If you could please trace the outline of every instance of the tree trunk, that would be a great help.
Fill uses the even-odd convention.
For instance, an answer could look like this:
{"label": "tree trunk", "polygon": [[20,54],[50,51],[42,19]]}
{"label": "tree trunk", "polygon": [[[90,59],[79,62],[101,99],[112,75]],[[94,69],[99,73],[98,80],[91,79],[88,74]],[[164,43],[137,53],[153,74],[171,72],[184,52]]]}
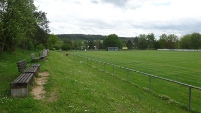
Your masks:
{"label": "tree trunk", "polygon": [[1,45],[0,46],[0,53],[3,53],[4,51],[5,44],[6,40],[7,37],[5,37],[7,36],[3,37],[3,40]]}

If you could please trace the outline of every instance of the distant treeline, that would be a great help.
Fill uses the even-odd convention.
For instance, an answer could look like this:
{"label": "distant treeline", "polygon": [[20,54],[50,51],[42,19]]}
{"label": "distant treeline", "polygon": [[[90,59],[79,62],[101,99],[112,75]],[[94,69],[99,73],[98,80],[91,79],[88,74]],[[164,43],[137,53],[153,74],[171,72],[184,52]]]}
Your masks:
{"label": "distant treeline", "polygon": [[[118,37],[120,41],[121,40],[122,43],[121,47],[126,47],[129,49],[151,50],[158,49],[200,49],[201,47],[201,34],[197,33],[187,34],[181,37],[176,36],[178,35],[172,34],[168,34],[170,35],[164,34],[162,34],[159,39],[156,39],[154,34],[152,33],[148,33],[150,34],[140,34],[139,36],[133,37]],[[104,44],[104,40],[105,40],[107,36],[98,35],[94,35],[76,34],[58,34],[60,35],[55,35],[65,43],[68,44],[69,48],[74,49],[107,49],[107,48]]]}
{"label": "distant treeline", "polygon": [[[69,40],[103,40],[108,36],[100,35],[93,35],[87,34],[89,35],[85,34],[57,34],[56,36],[60,38],[60,39],[64,39],[67,38]],[[133,38],[131,37],[118,37],[122,40],[127,41]]]}

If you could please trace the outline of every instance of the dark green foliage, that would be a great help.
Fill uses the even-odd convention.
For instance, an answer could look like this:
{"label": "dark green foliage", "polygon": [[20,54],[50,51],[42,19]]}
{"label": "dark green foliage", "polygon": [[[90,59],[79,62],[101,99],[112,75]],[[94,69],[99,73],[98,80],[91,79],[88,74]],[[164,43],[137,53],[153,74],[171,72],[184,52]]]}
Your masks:
{"label": "dark green foliage", "polygon": [[191,36],[191,40],[190,40],[192,48],[195,49],[199,49],[201,46],[201,35],[198,33],[193,33]]}
{"label": "dark green foliage", "polygon": [[55,45],[52,47],[56,49],[54,50],[58,50],[62,48],[58,45]]}
{"label": "dark green foliage", "polygon": [[155,48],[154,43],[155,45],[156,40],[155,42],[155,37],[153,33],[151,33],[146,36],[147,40],[147,48],[150,50]]}
{"label": "dark green foliage", "polygon": [[32,50],[30,51],[34,50],[34,46],[32,42],[30,40],[28,43],[28,50]]}
{"label": "dark green foliage", "polygon": [[133,45],[134,46],[132,42],[130,41],[132,40],[128,40],[127,44],[125,45],[129,48],[127,49],[133,49]]}
{"label": "dark green foliage", "polygon": [[88,41],[88,49],[94,49],[94,41],[92,40],[90,41]]}
{"label": "dark green foliage", "polygon": [[[48,48],[52,50],[54,46],[55,44],[56,46],[56,44],[59,40],[59,38],[55,35],[51,34],[48,39]],[[58,46],[57,45],[57,47],[58,47]]]}
{"label": "dark green foliage", "polygon": [[141,34],[137,37],[133,38],[133,45],[134,49],[139,49],[143,50],[147,49],[151,50],[152,49],[157,49],[155,43],[156,45],[156,40],[154,35],[155,34],[151,33],[147,35],[145,34]]}
{"label": "dark green foliage", "polygon": [[191,33],[193,34],[188,34],[183,36],[180,40],[180,44],[179,42],[180,45],[180,48],[185,49],[200,49],[201,47],[201,34],[197,33]]}
{"label": "dark green foliage", "polygon": [[191,44],[190,39],[191,41],[191,36],[192,35],[188,34],[184,36],[180,39],[180,48],[185,49],[191,49]]}
{"label": "dark green foliage", "polygon": [[147,39],[145,34],[141,34],[140,36],[139,34],[138,43],[138,49],[142,49],[143,50],[147,49],[147,45],[148,45]]}
{"label": "dark green foliage", "polygon": [[59,34],[57,35],[61,40],[62,38],[62,40],[66,38],[70,40],[81,40],[79,39],[84,40],[97,40],[95,39],[105,40],[103,39],[107,36],[97,35],[92,35],[78,34]]}
{"label": "dark green foliage", "polygon": [[16,48],[20,47],[27,50],[32,50],[38,45],[41,43],[47,47],[47,43],[48,35],[49,31],[48,26],[49,21],[47,21],[46,15],[47,14],[41,11],[37,13],[36,8],[33,0],[19,0],[21,1],[13,0],[1,0],[0,3],[0,30],[1,28],[0,35],[0,56],[3,52],[10,51],[8,52],[13,52],[17,49]]}
{"label": "dark green foliage", "polygon": [[122,42],[121,41],[116,34],[110,34],[112,35],[108,35],[104,40],[103,43],[105,47],[105,48],[112,47],[117,47],[122,48]]}
{"label": "dark green foliage", "polygon": [[138,39],[140,38],[136,37],[133,39],[134,49],[137,49],[138,47]]}
{"label": "dark green foliage", "polygon": [[178,48],[178,43],[179,39],[178,41],[178,36],[177,36],[173,34],[168,35],[164,34],[163,33],[160,37],[159,41],[161,49],[174,49]]}
{"label": "dark green foliage", "polygon": [[37,45],[36,49],[37,47],[37,50],[41,50],[45,49],[44,45],[42,44],[38,44],[40,45]]}
{"label": "dark green foliage", "polygon": [[70,50],[71,49],[71,45],[67,43],[63,43],[63,46],[62,44],[61,48],[63,51]]}
{"label": "dark green foliage", "polygon": [[23,48],[28,48],[27,41],[28,43],[28,38],[26,37],[33,37],[33,33],[35,29],[35,26],[34,26],[36,22],[34,17],[33,12],[35,9],[35,7],[32,0],[22,0],[18,1],[14,0],[5,0],[3,4],[4,4],[1,8],[2,13],[1,18],[1,22],[0,20],[1,26],[2,31],[0,35],[1,39],[0,37],[2,43],[0,45],[0,53],[4,51],[15,51],[19,44],[21,44]]}

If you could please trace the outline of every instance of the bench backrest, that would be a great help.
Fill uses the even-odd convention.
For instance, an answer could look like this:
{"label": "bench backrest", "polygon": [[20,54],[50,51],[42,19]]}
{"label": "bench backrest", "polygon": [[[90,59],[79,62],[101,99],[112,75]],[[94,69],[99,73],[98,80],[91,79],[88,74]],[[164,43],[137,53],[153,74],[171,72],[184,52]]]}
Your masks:
{"label": "bench backrest", "polygon": [[17,62],[18,71],[22,73],[26,68],[26,61],[24,60],[20,60],[22,61]]}
{"label": "bench backrest", "polygon": [[31,57],[32,59],[36,59],[34,52],[33,54],[32,52]]}
{"label": "bench backrest", "polygon": [[33,54],[31,54],[31,58],[34,59],[35,57],[35,55]]}

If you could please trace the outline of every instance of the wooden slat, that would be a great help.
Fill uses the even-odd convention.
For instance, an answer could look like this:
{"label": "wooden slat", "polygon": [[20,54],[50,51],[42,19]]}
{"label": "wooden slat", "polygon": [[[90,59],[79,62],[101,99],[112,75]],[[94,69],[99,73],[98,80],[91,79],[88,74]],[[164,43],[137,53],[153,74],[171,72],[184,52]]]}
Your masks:
{"label": "wooden slat", "polygon": [[35,73],[37,71],[38,67],[31,67],[27,69],[26,68],[25,73]]}
{"label": "wooden slat", "polygon": [[40,64],[32,64],[31,67],[40,67]]}
{"label": "wooden slat", "polygon": [[14,86],[17,86],[21,84],[28,84],[31,80],[33,77],[33,73],[24,73],[22,74],[11,83],[13,87]]}
{"label": "wooden slat", "polygon": [[24,72],[22,71],[25,70],[26,68],[26,61],[24,60],[20,60],[22,61],[17,62],[18,71],[20,72]]}

